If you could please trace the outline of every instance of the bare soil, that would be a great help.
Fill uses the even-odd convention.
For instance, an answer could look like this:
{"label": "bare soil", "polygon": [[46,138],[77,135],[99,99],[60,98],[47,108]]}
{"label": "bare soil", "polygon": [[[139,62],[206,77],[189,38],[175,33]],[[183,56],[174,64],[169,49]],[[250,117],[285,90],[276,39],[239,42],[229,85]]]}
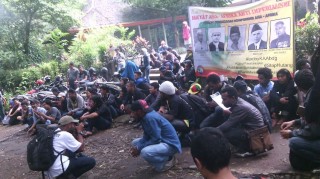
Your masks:
{"label": "bare soil", "polygon": [[[126,178],[149,179],[165,179],[169,178],[180,179],[187,179],[202,178],[199,172],[196,171],[191,157],[189,148],[183,148],[182,154],[177,154],[178,164],[172,169],[163,173],[156,173],[141,157],[135,158],[131,157],[129,153],[130,145],[131,141],[135,138],[142,136],[142,129],[134,129],[132,125],[127,123],[129,119],[128,116],[123,116],[115,120],[114,127],[108,130],[99,132],[90,137],[85,140],[86,148],[84,154],[95,158],[97,163],[94,169],[86,173],[82,178],[86,178],[90,179],[97,178],[107,178],[122,179]],[[292,178],[311,178],[320,175],[316,172],[304,173],[300,173],[292,170],[289,163],[288,156],[288,141],[281,138],[277,130],[272,135],[275,149],[259,156],[247,158],[231,158],[231,168],[237,176],[247,176],[255,174],[262,176],[269,176],[267,178]],[[23,125],[15,126],[0,126],[0,167],[1,179],[34,179],[41,178],[41,172],[30,171],[27,164],[26,155],[26,146],[32,137],[27,136]]]}

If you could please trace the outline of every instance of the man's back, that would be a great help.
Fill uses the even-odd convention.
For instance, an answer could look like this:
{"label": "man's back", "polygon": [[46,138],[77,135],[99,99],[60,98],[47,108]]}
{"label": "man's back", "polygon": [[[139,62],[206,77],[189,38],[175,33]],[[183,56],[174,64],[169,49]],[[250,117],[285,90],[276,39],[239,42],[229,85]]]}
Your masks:
{"label": "man's back", "polygon": [[237,103],[233,106],[230,109],[231,113],[228,119],[228,120],[218,127],[220,130],[225,131],[229,130],[233,127],[242,126],[244,129],[249,130],[253,130],[261,127],[264,126],[263,118],[262,115],[259,110],[249,103],[244,100],[240,98],[238,98]]}
{"label": "man's back", "polygon": [[[56,130],[57,134],[55,134],[53,141],[53,146],[55,151],[55,155],[57,155],[57,152],[61,152],[67,150],[72,151],[70,152],[75,152],[80,148],[81,144],[81,143],[76,140],[72,135],[71,133],[65,131],[61,131],[59,128]],[[68,157],[65,155],[62,155],[58,156],[54,163],[50,168],[48,171],[49,176],[55,177],[58,176],[63,173],[63,169],[65,171],[68,167],[70,162],[69,157]],[[62,159],[60,158],[61,156],[62,158]],[[61,162],[62,160],[62,164]]]}

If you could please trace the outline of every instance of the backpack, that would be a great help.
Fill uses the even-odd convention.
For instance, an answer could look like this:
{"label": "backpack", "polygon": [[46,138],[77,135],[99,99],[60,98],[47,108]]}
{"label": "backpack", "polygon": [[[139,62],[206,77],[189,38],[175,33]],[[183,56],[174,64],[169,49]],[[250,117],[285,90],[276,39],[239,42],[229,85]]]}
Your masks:
{"label": "backpack", "polygon": [[[48,129],[44,127],[37,127],[37,132],[35,137],[28,143],[27,148],[27,160],[30,170],[37,171],[46,171],[52,166],[55,161],[57,157],[63,153],[63,151],[59,152],[55,151],[54,147],[53,146],[53,141],[54,135],[61,131],[54,131],[54,129]],[[54,151],[58,153],[58,155],[54,155]]]}
{"label": "backpack", "polygon": [[209,110],[206,105],[204,100],[200,97],[196,95],[190,94],[183,94],[179,96],[185,101],[192,107],[195,117],[195,121],[194,121],[196,129],[197,128],[199,128],[201,122],[210,114]]}

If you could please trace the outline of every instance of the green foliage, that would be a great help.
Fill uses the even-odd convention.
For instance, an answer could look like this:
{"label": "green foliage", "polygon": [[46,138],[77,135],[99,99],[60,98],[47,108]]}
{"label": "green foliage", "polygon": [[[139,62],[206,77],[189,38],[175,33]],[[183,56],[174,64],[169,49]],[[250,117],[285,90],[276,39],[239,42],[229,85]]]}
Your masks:
{"label": "green foliage", "polygon": [[318,14],[316,13],[307,13],[305,17],[299,21],[298,20],[297,26],[295,30],[296,50],[296,55],[298,59],[301,58],[307,57],[313,54],[317,47],[318,38],[318,34],[320,29],[320,27],[318,23]]}
{"label": "green foliage", "polygon": [[70,53],[68,57],[71,61],[78,62],[87,67],[94,66],[98,63],[104,61],[104,55],[111,44],[113,47],[122,46],[131,46],[132,42],[130,40],[134,34],[134,31],[131,31],[127,28],[116,26],[109,26],[109,27],[97,29],[92,29],[85,32],[81,30],[77,35],[78,38],[75,38],[72,44],[69,49],[70,49]]}

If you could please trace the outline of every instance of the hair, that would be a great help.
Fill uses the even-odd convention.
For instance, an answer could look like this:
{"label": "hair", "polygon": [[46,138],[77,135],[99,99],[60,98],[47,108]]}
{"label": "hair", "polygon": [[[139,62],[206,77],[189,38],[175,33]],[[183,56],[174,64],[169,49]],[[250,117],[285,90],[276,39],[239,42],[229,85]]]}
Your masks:
{"label": "hair", "polygon": [[51,92],[59,92],[59,89],[57,87],[53,87],[51,90]]}
{"label": "hair", "polygon": [[139,71],[138,71],[134,72],[134,73],[140,76],[142,76],[142,73]]}
{"label": "hair", "polygon": [[149,85],[153,87],[158,90],[159,90],[159,83],[155,82],[154,82]]}
{"label": "hair", "polygon": [[103,85],[99,88],[103,90],[109,91],[109,87],[107,85]]}
{"label": "hair", "polygon": [[80,65],[79,63],[78,68],[79,68],[83,67],[81,68],[85,67],[81,64]]}
{"label": "hair", "polygon": [[216,84],[221,82],[220,77],[219,76],[215,74],[212,74],[208,76],[206,82],[208,83],[212,82],[210,83]]}
{"label": "hair", "polygon": [[130,80],[126,77],[124,77],[120,79],[125,83],[123,84],[128,84],[126,83]]}
{"label": "hair", "polygon": [[53,105],[51,100],[49,99],[45,99],[44,102],[44,104],[46,104],[52,107]]}
{"label": "hair", "polygon": [[68,93],[76,94],[75,93],[77,92],[75,90],[70,88],[68,91]]}
{"label": "hair", "polygon": [[278,24],[284,25],[284,22],[283,21],[279,21],[274,24],[276,25],[280,25]]}
{"label": "hair", "polygon": [[29,104],[28,100],[23,100],[21,103],[21,105],[25,105],[28,106]]}
{"label": "hair", "polygon": [[296,63],[296,69],[298,70],[302,70],[303,66],[304,66],[309,63],[309,64],[311,63],[307,60],[305,59],[301,59],[303,60],[298,60]]}
{"label": "hair", "polygon": [[237,99],[238,97],[237,90],[233,87],[228,87],[224,88],[221,92],[221,95],[223,93],[227,93],[229,97],[233,97]]}
{"label": "hair", "polygon": [[94,103],[95,107],[100,107],[103,103],[103,102],[100,97],[99,95],[93,95],[91,98],[91,99]]}
{"label": "hair", "polygon": [[242,93],[246,93],[247,89],[247,86],[245,82],[243,84],[242,81],[244,80],[238,80],[240,81],[236,81],[233,86],[236,90],[241,92]]}
{"label": "hair", "polygon": [[132,87],[135,87],[135,83],[132,81],[130,81],[126,84],[129,85]]}
{"label": "hair", "polygon": [[35,99],[34,99],[30,101],[30,104],[39,104],[41,102],[39,100]]}
{"label": "hair", "polygon": [[277,76],[280,76],[278,75],[282,74],[286,76],[288,81],[291,81],[292,79],[291,73],[286,69],[284,68],[282,69],[281,69],[277,72]]}
{"label": "hair", "polygon": [[264,76],[265,78],[270,80],[270,78],[271,80],[273,76],[272,73],[271,69],[264,67],[266,68],[260,68],[257,70],[257,74],[260,75]]}
{"label": "hair", "polygon": [[166,51],[161,52],[162,55],[167,55],[169,53]]}
{"label": "hair", "polygon": [[143,108],[139,101],[137,100],[138,101],[134,101],[131,105],[130,107],[131,111],[134,111],[143,110]]}
{"label": "hair", "polygon": [[219,129],[210,127],[200,129],[196,134],[191,143],[191,154],[193,158],[193,159],[197,158],[205,168],[211,172],[216,174],[222,169],[229,166],[231,156],[231,152],[229,144],[227,140]]}
{"label": "hair", "polygon": [[91,87],[87,88],[87,91],[94,95],[98,94],[97,93],[97,89],[94,87]]}
{"label": "hair", "polygon": [[74,66],[74,62],[71,62],[68,64]]}
{"label": "hair", "polygon": [[307,91],[308,90],[314,85],[315,81],[315,79],[311,70],[307,69],[304,69],[297,72],[298,73],[294,76],[294,80],[296,84],[299,88],[303,88],[302,89]]}

